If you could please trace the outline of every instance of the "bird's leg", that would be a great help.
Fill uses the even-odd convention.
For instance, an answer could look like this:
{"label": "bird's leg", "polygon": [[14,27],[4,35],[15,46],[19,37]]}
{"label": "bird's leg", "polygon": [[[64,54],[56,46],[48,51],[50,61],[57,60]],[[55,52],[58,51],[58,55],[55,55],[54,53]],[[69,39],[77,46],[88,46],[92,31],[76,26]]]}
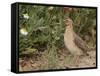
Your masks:
{"label": "bird's leg", "polygon": [[79,60],[79,55],[72,55],[70,59],[69,66],[70,67],[77,66],[78,68]]}
{"label": "bird's leg", "polygon": [[71,55],[69,59],[69,67],[72,67],[74,59],[74,55]]}
{"label": "bird's leg", "polygon": [[79,63],[79,57],[81,56],[78,55],[76,55],[74,56],[75,60],[74,62],[77,67]]}

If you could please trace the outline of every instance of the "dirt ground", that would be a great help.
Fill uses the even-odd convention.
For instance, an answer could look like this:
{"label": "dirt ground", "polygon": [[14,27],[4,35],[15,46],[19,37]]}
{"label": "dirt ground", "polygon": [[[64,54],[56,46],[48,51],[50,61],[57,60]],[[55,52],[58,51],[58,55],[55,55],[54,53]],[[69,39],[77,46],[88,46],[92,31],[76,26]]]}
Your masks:
{"label": "dirt ground", "polygon": [[85,56],[75,57],[70,54],[67,52],[64,51],[66,50],[61,50],[63,51],[58,51],[58,58],[57,63],[54,63],[57,65],[53,65],[53,66],[48,63],[50,63],[50,59],[48,62],[48,56],[47,58],[46,52],[43,52],[39,54],[34,54],[33,57],[27,58],[29,57],[20,58],[19,61],[19,71],[33,71],[42,70],[57,69],[64,69],[79,68],[85,68],[92,67],[96,67],[96,51],[95,50],[91,51],[88,52],[89,56]]}

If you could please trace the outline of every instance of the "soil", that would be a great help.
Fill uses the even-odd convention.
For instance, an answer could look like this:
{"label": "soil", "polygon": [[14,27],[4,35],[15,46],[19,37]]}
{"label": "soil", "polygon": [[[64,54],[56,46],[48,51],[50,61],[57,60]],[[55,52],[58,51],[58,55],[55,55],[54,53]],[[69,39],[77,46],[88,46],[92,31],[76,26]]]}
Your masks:
{"label": "soil", "polygon": [[[58,54],[57,52],[58,56],[58,59],[56,64],[58,65],[53,66],[47,63],[50,63],[50,61],[48,61],[48,57],[46,52],[45,51],[41,53],[37,54],[34,54],[33,57],[24,57],[19,59],[19,71],[33,71],[42,70],[57,69],[64,69],[79,68],[85,68],[92,67],[96,67],[96,51],[95,50],[91,51],[88,52],[89,56],[78,56],[80,57],[76,56],[76,57],[71,55],[67,50],[66,52],[63,48],[62,50],[58,50]],[[50,67],[51,66],[53,67]]]}

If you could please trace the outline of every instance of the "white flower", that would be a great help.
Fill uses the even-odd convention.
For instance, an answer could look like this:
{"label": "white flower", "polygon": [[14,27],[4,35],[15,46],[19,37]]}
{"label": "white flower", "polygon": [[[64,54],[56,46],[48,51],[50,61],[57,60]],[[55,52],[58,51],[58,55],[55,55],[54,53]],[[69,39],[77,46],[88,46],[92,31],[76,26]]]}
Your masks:
{"label": "white flower", "polygon": [[25,19],[29,19],[29,15],[26,13],[27,14],[23,14],[23,16]]}
{"label": "white flower", "polygon": [[26,36],[28,33],[28,32],[25,28],[21,28],[20,31],[21,34]]}
{"label": "white flower", "polygon": [[52,34],[56,33],[54,32],[56,31],[52,31]]}
{"label": "white flower", "polygon": [[53,10],[54,6],[53,8],[52,6],[47,9],[49,10]]}
{"label": "white flower", "polygon": [[56,41],[57,40],[61,39],[59,37],[55,37]]}
{"label": "white flower", "polygon": [[56,15],[55,17],[54,15],[52,19],[56,19]]}

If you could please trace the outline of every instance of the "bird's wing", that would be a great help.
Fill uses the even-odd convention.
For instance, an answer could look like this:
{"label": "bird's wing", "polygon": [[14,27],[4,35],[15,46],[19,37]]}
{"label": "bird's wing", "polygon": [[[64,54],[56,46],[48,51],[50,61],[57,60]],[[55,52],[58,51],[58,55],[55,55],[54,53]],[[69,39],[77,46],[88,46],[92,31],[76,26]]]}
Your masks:
{"label": "bird's wing", "polygon": [[83,52],[90,50],[89,49],[87,46],[87,45],[83,40],[83,39],[79,37],[75,32],[74,34],[74,41],[77,46],[81,49],[83,50]]}

